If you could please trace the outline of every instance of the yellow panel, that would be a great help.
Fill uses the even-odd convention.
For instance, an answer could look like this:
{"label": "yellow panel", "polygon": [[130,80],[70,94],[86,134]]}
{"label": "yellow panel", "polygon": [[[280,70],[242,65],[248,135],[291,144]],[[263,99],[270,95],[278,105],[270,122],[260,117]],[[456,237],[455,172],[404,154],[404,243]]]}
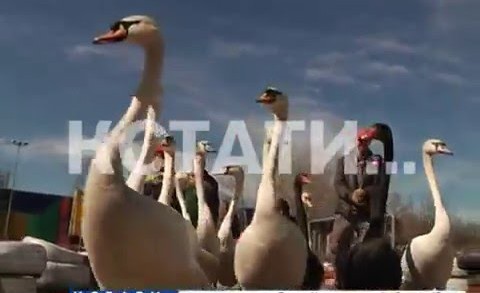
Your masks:
{"label": "yellow panel", "polygon": [[72,205],[72,209],[70,219],[69,232],[69,236],[76,236],[80,237],[81,235],[81,224],[83,212],[83,191],[79,189],[78,188],[75,192]]}
{"label": "yellow panel", "polygon": [[9,239],[12,240],[21,240],[25,236],[27,228],[28,220],[28,218],[26,214],[22,213],[12,213],[11,215],[9,227]]}

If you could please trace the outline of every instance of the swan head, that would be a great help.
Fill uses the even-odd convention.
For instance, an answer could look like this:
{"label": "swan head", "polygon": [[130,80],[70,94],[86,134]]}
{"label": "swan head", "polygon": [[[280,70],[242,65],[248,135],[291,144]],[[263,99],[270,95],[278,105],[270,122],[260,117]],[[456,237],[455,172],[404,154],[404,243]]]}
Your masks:
{"label": "swan head", "polygon": [[223,174],[226,175],[240,174],[244,174],[244,171],[242,166],[238,165],[228,165],[223,168]]}
{"label": "swan head", "polygon": [[304,172],[302,172],[296,175],[298,176],[295,177],[295,181],[300,184],[303,185],[309,184],[312,183],[311,174]]}
{"label": "swan head", "polygon": [[210,142],[206,140],[202,140],[197,142],[196,150],[197,154],[206,155],[204,154],[211,153],[215,153],[216,151],[212,146]]}
{"label": "swan head", "polygon": [[[306,185],[308,185],[312,183],[311,174],[303,172],[300,172],[295,178],[295,184],[297,184],[303,189]],[[308,207],[313,207],[312,198],[311,192],[303,190],[302,189],[301,195],[301,201]]]}
{"label": "swan head", "polygon": [[192,175],[191,173],[183,172],[178,172],[175,174],[175,178],[179,183],[181,188],[184,189],[194,184],[194,180]]}
{"label": "swan head", "polygon": [[279,90],[273,87],[269,87],[264,90],[260,97],[256,99],[256,102],[264,105],[269,108],[271,112],[281,120],[287,120],[288,112],[288,97],[283,93]]}
{"label": "swan head", "polygon": [[106,33],[97,37],[93,40],[93,44],[106,44],[122,42],[128,42],[141,45],[147,45],[153,41],[157,41],[160,37],[159,33],[159,29],[155,21],[150,17],[142,15],[131,15],[123,18],[110,25],[110,30]]}
{"label": "swan head", "polygon": [[223,168],[223,172],[221,172],[225,175],[230,175],[234,177],[237,182],[244,179],[244,170],[242,166],[238,165],[228,165]]}
{"label": "swan head", "polygon": [[447,147],[446,143],[439,139],[428,139],[423,145],[423,152],[431,156],[439,154],[448,155],[453,155],[453,152]]}
{"label": "swan head", "polygon": [[164,136],[160,141],[160,145],[158,149],[162,151],[162,152],[166,152],[172,155],[175,153],[175,149],[176,145],[175,140],[173,136],[167,135],[168,136]]}

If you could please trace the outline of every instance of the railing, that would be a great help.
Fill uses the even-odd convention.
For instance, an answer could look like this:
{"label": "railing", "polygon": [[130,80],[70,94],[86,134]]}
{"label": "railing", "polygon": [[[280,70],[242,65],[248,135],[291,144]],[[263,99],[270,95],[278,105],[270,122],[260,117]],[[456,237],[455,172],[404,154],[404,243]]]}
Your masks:
{"label": "railing", "polygon": [[[311,250],[321,259],[325,259],[328,249],[328,235],[333,228],[334,216],[330,216],[328,217],[321,218],[310,220],[308,223],[308,228],[310,241],[309,245]],[[390,238],[390,241],[392,248],[395,248],[396,239],[395,234],[395,216],[391,214],[386,214],[385,216],[384,235]]]}

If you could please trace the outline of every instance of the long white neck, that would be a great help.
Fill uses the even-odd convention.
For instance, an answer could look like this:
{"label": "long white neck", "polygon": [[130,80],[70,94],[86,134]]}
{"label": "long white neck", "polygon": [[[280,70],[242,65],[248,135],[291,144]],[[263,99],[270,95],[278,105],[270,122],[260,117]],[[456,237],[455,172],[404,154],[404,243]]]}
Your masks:
{"label": "long white neck", "polygon": [[[271,146],[271,141],[273,133],[273,128],[267,128],[263,146],[263,154],[262,158],[263,160],[262,167],[264,168],[268,159],[268,152]],[[279,150],[278,148],[276,154],[275,159],[274,170],[275,176],[274,180],[277,188],[279,185],[278,186],[280,179],[279,170]],[[280,147],[280,143],[279,141],[279,145]]]}
{"label": "long white neck", "polygon": [[[138,119],[138,116],[142,113],[146,106],[137,97],[133,97],[130,105],[125,113],[118,123],[113,128],[107,136],[104,143],[97,150],[93,162],[102,174],[115,174],[118,176],[123,177],[123,167],[119,148],[123,138],[129,126]],[[147,112],[147,120],[145,132],[145,140],[154,135],[154,123],[156,114],[152,107]],[[138,185],[130,183],[133,187]]]}
{"label": "long white neck", "polygon": [[222,222],[218,231],[217,235],[220,240],[225,239],[231,235],[231,228],[233,221],[233,217],[240,199],[243,195],[244,181],[244,176],[240,175],[235,178],[236,180],[235,193],[230,203],[227,213],[224,218]]}
{"label": "long white neck", "polygon": [[269,147],[267,158],[263,167],[263,173],[257,196],[256,207],[254,216],[254,220],[257,215],[261,215],[263,213],[268,213],[275,212],[275,199],[276,201],[275,191],[276,165],[278,162],[277,158],[279,145],[286,125],[286,120],[281,120],[274,114],[275,119],[272,134],[270,148]]}
{"label": "long white neck", "polygon": [[155,40],[153,40],[144,46],[145,57],[144,62],[144,67],[141,79],[136,92],[136,96],[142,97],[146,99],[152,99],[154,96],[162,94],[162,87],[160,81],[162,74],[164,52],[164,48],[163,43],[160,38]]}
{"label": "long white neck", "polygon": [[[160,82],[163,64],[163,43],[160,38],[152,41],[144,46],[144,66],[143,73],[132,103],[138,104],[138,109],[134,119],[136,120],[142,117],[142,111],[145,107],[149,107],[148,111],[152,111],[151,118],[155,121],[159,118],[161,110],[161,105],[162,87]],[[149,137],[145,136],[140,155],[129,177],[126,182],[129,187],[140,193],[142,193],[146,175],[144,171],[144,167],[152,162],[153,156],[153,137]]]}
{"label": "long white neck", "polygon": [[180,180],[177,178],[175,178],[175,184],[176,196],[179,203],[182,215],[184,219],[190,222],[191,222],[191,219],[186,206],[186,203],[183,191],[182,185],[180,184]]}
{"label": "long white neck", "polygon": [[135,165],[126,182],[127,186],[131,188],[139,193],[143,193],[143,191],[147,170],[148,164],[153,164],[153,148],[154,144],[155,122],[157,114],[153,107],[149,106],[147,112],[147,118],[145,128],[150,128],[150,130],[145,132],[143,143],[139,157]]}
{"label": "long white neck", "polygon": [[198,213],[199,217],[212,217],[207,204],[205,197],[204,183],[203,176],[205,165],[205,154],[196,154],[194,160],[193,167],[195,183],[197,199],[198,207]]}
{"label": "long white neck", "polygon": [[175,164],[174,163],[174,156],[175,155],[170,152],[166,151],[164,153],[164,172],[162,182],[162,187],[161,192],[159,196],[158,201],[159,202],[166,205],[170,205],[171,203],[171,196],[173,184],[174,168]]}
{"label": "long white neck", "polygon": [[263,144],[262,161],[262,167],[263,169],[266,164],[267,159],[268,155],[268,152],[270,148],[271,142],[271,138],[273,129],[269,127],[265,129],[265,135]]}
{"label": "long white neck", "polygon": [[423,155],[423,161],[425,172],[429,185],[432,195],[433,202],[435,209],[435,220],[433,228],[431,232],[439,235],[439,237],[443,237],[448,238],[450,231],[450,224],[449,217],[446,211],[442,201],[434,171],[432,157],[424,152]]}

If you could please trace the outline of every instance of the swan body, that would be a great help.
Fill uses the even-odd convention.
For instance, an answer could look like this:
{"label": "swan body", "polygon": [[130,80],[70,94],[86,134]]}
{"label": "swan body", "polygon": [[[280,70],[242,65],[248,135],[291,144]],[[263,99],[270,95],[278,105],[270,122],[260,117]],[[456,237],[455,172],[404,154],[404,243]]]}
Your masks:
{"label": "swan body", "polygon": [[151,199],[143,196],[126,184],[122,174],[122,164],[119,151],[119,145],[128,128],[133,122],[147,114],[147,122],[145,128],[145,139],[153,143],[155,120],[159,111],[161,87],[158,83],[160,76],[163,54],[163,40],[155,23],[151,18],[144,16],[130,16],[122,19],[111,26],[110,32],[95,39],[93,43],[102,44],[126,41],[142,46],[146,55],[144,72],[138,89],[121,121],[110,132],[106,140],[97,150],[89,171],[85,188],[85,213],[83,221],[83,237],[93,272],[101,288],[116,289],[181,288],[190,289],[207,287],[208,280],[197,259],[200,251],[195,233],[179,213],[166,205],[153,203]]}
{"label": "swan body", "polygon": [[306,249],[308,254],[305,274],[302,285],[302,289],[312,290],[319,289],[323,282],[324,269],[322,264],[316,255],[311,250],[309,244],[308,246],[309,241],[308,224],[307,215],[305,210],[305,206],[312,207],[312,200],[310,192],[306,190],[306,187],[312,183],[310,174],[304,173],[299,173],[295,178],[294,184],[296,213],[296,222],[302,232],[307,243]]}
{"label": "swan body", "polygon": [[435,208],[435,221],[432,229],[429,233],[415,237],[409,244],[402,256],[402,268],[404,272],[404,277],[402,289],[406,290],[435,289],[439,290],[444,289],[449,278],[450,278],[454,259],[454,251],[451,239],[451,230],[449,217],[443,205],[433,168],[432,156],[440,154],[450,155],[454,154],[447,147],[443,141],[436,139],[428,139],[423,146],[423,159],[425,171],[430,187]]}
{"label": "swan body", "polygon": [[263,175],[258,189],[255,212],[251,223],[244,231],[238,240],[235,251],[234,269],[238,282],[243,289],[300,289],[305,272],[307,256],[306,241],[298,226],[278,212],[276,206],[275,173],[275,158],[277,154],[280,139],[283,133],[288,114],[288,98],[276,89],[268,88],[257,101],[266,105],[274,113],[275,121],[273,129],[271,145],[268,151],[268,157],[263,168]]}
{"label": "swan body", "polygon": [[213,218],[213,214],[206,200],[203,173],[204,175],[206,156],[208,152],[215,152],[208,141],[200,141],[197,145],[197,152],[194,159],[193,168],[194,177],[197,196],[198,211],[197,234],[201,247],[207,251],[218,257],[219,253],[219,241],[216,234],[216,225]]}
{"label": "swan body", "polygon": [[235,179],[235,191],[227,212],[222,222],[218,231],[217,236],[220,242],[220,250],[219,259],[220,263],[219,278],[219,283],[224,286],[233,287],[237,282],[234,270],[234,262],[235,242],[232,233],[232,228],[235,212],[240,199],[243,195],[244,181],[244,172],[242,166],[225,166],[224,175],[232,175]]}

